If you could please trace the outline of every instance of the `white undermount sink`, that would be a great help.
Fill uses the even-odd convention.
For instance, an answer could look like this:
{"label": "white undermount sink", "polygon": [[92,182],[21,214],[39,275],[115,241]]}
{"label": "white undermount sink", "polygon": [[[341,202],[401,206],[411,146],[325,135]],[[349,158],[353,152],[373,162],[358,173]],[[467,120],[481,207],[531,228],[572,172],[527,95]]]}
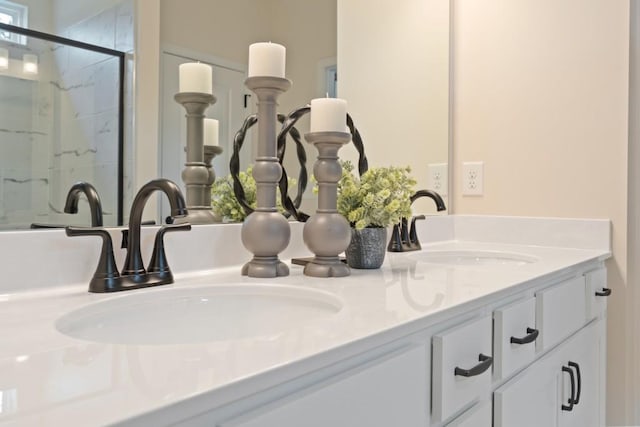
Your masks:
{"label": "white undermount sink", "polygon": [[180,288],[164,288],[142,293],[124,294],[115,298],[88,305],[66,314],[57,320],[56,328],[65,335],[88,341],[107,343],[142,345],[161,345],[199,343],[242,339],[256,337],[266,337],[310,323],[333,317],[343,309],[343,303],[338,297],[326,292],[293,286],[266,284],[230,284]]}
{"label": "white undermount sink", "polygon": [[429,250],[418,253],[412,254],[411,257],[419,261],[443,265],[466,266],[520,266],[532,263],[537,262],[539,258],[528,255],[517,253],[501,251],[479,250],[442,250],[434,251]]}

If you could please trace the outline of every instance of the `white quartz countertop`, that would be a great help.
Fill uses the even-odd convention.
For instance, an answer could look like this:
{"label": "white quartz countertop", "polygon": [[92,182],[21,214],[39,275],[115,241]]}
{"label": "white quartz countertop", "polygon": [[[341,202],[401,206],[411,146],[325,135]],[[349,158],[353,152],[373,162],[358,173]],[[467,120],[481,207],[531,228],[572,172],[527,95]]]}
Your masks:
{"label": "white quartz countertop", "polygon": [[[391,335],[401,337],[478,306],[490,298],[505,298],[530,286],[533,280],[554,280],[575,274],[588,263],[607,259],[611,255],[607,247],[570,248],[522,244],[468,241],[453,239],[424,244],[422,252],[388,253],[383,267],[378,270],[353,270],[350,277],[338,279],[321,279],[305,277],[300,266],[291,266],[291,276],[274,279],[255,279],[239,276],[239,265],[202,272],[177,274],[175,284],[111,294],[89,294],[86,284],[0,295],[0,425],[104,425],[135,419],[171,407],[180,412],[181,405],[188,404],[191,412],[231,402],[239,396],[265,389],[286,378],[291,378],[323,361],[358,353],[360,343]],[[175,289],[206,289],[227,284],[260,284],[265,283],[315,289],[337,296],[343,307],[337,313],[312,322],[291,325],[279,331],[255,336],[201,343],[138,345],[91,342],[70,337],[56,330],[56,321],[67,313],[93,303],[136,295],[152,295]],[[499,265],[445,265],[420,261],[424,253],[460,250],[509,252],[533,257],[536,262]],[[192,328],[211,328],[209,324],[194,324]],[[240,326],[231,323],[221,326],[232,329]]]}

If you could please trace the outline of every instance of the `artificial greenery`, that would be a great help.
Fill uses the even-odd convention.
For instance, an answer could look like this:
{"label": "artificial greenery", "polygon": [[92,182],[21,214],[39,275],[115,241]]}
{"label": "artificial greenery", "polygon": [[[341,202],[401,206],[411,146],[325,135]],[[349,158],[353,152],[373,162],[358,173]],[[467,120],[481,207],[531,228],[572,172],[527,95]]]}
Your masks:
{"label": "artificial greenery", "polygon": [[[218,216],[222,217],[224,222],[242,222],[247,215],[235,196],[233,189],[233,180],[230,174],[224,178],[217,179],[212,186],[212,209]],[[256,199],[256,183],[252,173],[253,166],[249,166],[246,171],[239,172],[239,178],[245,193],[245,198],[250,207],[255,209],[257,204]],[[280,191],[277,188],[276,207],[282,213],[286,212],[281,203]],[[290,188],[296,186],[296,180],[289,178],[288,183]]]}
{"label": "artificial greenery", "polygon": [[372,167],[358,179],[353,173],[354,169],[352,162],[345,161],[341,162],[343,173],[338,185],[337,209],[350,222],[351,226],[357,229],[362,229],[366,227],[387,227],[392,224],[398,223],[402,218],[411,216],[411,206],[410,197],[414,192],[416,180],[410,176],[410,167]]}

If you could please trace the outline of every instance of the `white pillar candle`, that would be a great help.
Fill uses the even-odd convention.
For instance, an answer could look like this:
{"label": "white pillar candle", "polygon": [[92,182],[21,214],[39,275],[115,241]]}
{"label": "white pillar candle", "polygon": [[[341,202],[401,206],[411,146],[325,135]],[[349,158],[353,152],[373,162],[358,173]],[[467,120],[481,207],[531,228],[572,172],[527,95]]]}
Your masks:
{"label": "white pillar candle", "polygon": [[26,74],[38,74],[38,56],[34,54],[23,54],[23,72]]}
{"label": "white pillar candle", "polygon": [[208,145],[215,146],[219,145],[219,124],[218,120],[209,118],[204,118],[204,145]]}
{"label": "white pillar candle", "polygon": [[285,74],[286,48],[279,44],[268,42],[252,43],[249,48],[248,77],[263,76],[267,76],[284,78]]}
{"label": "white pillar candle", "polygon": [[179,93],[190,92],[212,94],[212,67],[206,64],[198,63],[186,63],[179,65]]}
{"label": "white pillar candle", "polygon": [[0,70],[7,70],[9,66],[9,57],[8,50],[4,48],[0,48]]}
{"label": "white pillar candle", "polygon": [[335,98],[319,98],[311,100],[310,132],[325,132],[329,131],[338,132],[348,132],[348,128],[346,123],[347,109],[347,104],[346,100]]}

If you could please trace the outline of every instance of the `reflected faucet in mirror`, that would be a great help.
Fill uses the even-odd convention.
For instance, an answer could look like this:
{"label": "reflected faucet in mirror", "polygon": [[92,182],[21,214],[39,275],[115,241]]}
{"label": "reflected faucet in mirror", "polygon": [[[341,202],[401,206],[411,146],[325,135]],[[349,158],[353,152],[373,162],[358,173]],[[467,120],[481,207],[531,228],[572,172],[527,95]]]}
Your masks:
{"label": "reflected faucet in mirror", "polygon": [[[421,246],[417,236],[416,221],[426,219],[425,215],[412,216],[410,228],[408,218],[403,218],[399,223],[394,225],[391,238],[389,242],[387,250],[390,252],[403,252],[420,250]],[[430,190],[419,190],[409,198],[412,205],[418,198],[427,197],[432,199],[436,205],[437,212],[446,210],[446,206],[442,198],[437,192]]]}
{"label": "reflected faucet in mirror", "polygon": [[164,236],[167,232],[180,231],[187,231],[191,229],[191,225],[187,223],[180,224],[164,225],[157,231],[149,267],[145,269],[140,250],[140,232],[144,207],[151,194],[158,190],[165,193],[169,201],[173,218],[187,215],[186,203],[180,190],[176,184],[166,179],[156,179],[145,184],[137,193],[132,204],[128,231],[129,239],[127,247],[127,253],[122,273],[119,273],[114,256],[111,234],[102,227],[66,227],[66,234],[71,237],[78,236],[99,236],[102,240],[102,247],[98,265],[89,285],[89,291],[99,293],[127,290],[173,283],[173,275],[169,267],[164,249]]}
{"label": "reflected faucet in mirror", "polygon": [[[103,220],[102,205],[97,191],[93,185],[87,182],[81,181],[74,184],[68,191],[63,212],[69,214],[74,214],[78,213],[78,203],[82,194],[84,194],[89,204],[91,219],[91,227],[103,227]],[[63,228],[67,225],[57,224],[33,223],[30,226],[31,229],[44,229]]]}
{"label": "reflected faucet in mirror", "polygon": [[65,213],[72,214],[78,213],[78,202],[81,194],[85,195],[89,204],[91,216],[91,227],[103,227],[103,222],[102,205],[98,193],[93,185],[87,182],[76,182],[70,189],[67,195],[64,210]]}

